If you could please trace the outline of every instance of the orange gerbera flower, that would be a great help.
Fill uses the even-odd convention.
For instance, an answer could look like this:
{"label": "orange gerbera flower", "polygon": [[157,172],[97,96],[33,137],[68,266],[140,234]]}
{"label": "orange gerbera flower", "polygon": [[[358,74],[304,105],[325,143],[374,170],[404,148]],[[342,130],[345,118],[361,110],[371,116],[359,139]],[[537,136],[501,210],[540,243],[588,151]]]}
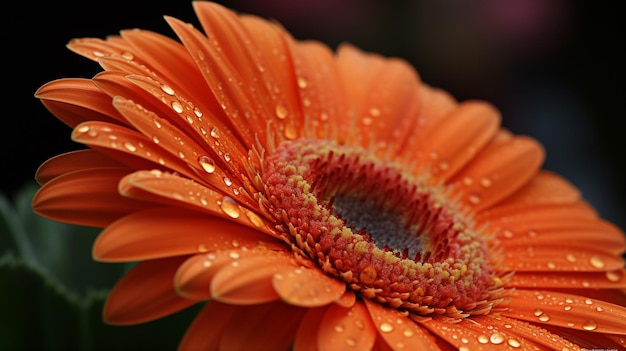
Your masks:
{"label": "orange gerbera flower", "polygon": [[149,31],[129,30],[102,40],[90,38],[70,41],[68,48],[99,63],[105,70],[91,79],[60,79],[44,85],[35,94],[51,112],[73,129],[72,139],[90,148],[64,154],[46,161],[36,173],[41,186],[32,203],[37,213],[59,221],[105,228],[94,243],[93,256],[103,262],[139,262],[112,290],[103,311],[107,323],[126,325],[157,319],[198,303],[205,304],[180,343],[180,350],[265,348],[271,350],[338,350],[352,347],[361,350],[536,349],[623,348],[626,344],[624,236],[620,229],[600,218],[575,187],[557,175],[540,169],[545,152],[535,140],[502,130],[498,111],[483,101],[456,102],[448,93],[421,83],[415,71],[406,62],[362,52],[347,44],[334,53],[319,42],[298,42],[276,24],[253,16],[238,15],[212,2],[193,2],[204,33],[174,18],[165,17],[181,42]]}

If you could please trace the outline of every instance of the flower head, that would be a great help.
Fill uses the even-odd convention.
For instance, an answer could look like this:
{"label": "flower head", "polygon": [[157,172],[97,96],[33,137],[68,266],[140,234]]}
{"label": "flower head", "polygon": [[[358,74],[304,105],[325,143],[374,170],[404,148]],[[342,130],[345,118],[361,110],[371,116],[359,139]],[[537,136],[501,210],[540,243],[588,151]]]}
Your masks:
{"label": "flower head", "polygon": [[407,62],[360,51],[347,43],[334,52],[316,41],[296,42],[281,26],[257,17],[237,14],[215,3],[193,2],[202,31],[171,17],[165,17],[179,40],[145,30],[128,30],[102,40],[93,38],[72,40],[68,48],[99,63],[104,70],[90,79],[61,79],[45,84],[35,94],[53,114],[73,129],[72,138],[90,148],[53,157],[39,168],[37,178],[42,185],[32,204],[37,213],[59,221],[105,228],[92,247],[95,259],[105,262],[139,262],[112,290],[103,311],[106,322],[124,325],[151,321],[196,304],[205,304],[179,345],[182,350],[214,349],[233,350],[261,344],[272,350],[331,350],[349,348],[382,350],[515,349],[623,348],[626,344],[625,272],[622,254],[626,246],[622,231],[599,217],[577,189],[560,176],[541,169],[545,151],[535,140],[502,130],[498,110],[483,101],[458,102],[444,91],[425,85]]}

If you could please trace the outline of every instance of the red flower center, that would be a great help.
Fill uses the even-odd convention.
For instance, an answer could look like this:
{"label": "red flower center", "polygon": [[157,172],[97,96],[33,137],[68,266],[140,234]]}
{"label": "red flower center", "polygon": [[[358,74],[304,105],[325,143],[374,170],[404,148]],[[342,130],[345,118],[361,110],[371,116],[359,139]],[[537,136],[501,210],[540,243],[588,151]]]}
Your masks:
{"label": "red flower center", "polygon": [[470,314],[487,313],[494,304],[500,291],[501,281],[494,272],[490,255],[493,250],[487,237],[474,229],[473,221],[463,213],[462,207],[450,199],[444,187],[432,185],[405,172],[391,162],[384,162],[374,158],[363,149],[336,145],[328,141],[304,139],[282,143],[264,159],[261,175],[264,185],[261,193],[268,210],[297,254],[308,258],[329,274],[346,282],[350,288],[366,298],[374,299],[389,306],[422,315],[442,314],[459,319]]}

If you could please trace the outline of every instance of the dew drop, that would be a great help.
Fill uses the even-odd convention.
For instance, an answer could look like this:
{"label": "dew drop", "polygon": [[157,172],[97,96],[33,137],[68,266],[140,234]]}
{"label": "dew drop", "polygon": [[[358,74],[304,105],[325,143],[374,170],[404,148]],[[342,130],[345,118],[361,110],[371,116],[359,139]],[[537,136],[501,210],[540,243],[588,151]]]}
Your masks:
{"label": "dew drop", "polygon": [[504,229],[502,233],[505,238],[509,239],[513,238],[514,234],[514,232],[512,230],[508,229]]}
{"label": "dew drop", "polygon": [[394,329],[392,325],[386,322],[385,322],[380,325],[380,330],[385,333],[389,333],[390,332]]}
{"label": "dew drop", "polygon": [[233,251],[229,253],[229,257],[232,259],[236,259],[235,260],[240,258],[240,254],[238,253],[239,252]]}
{"label": "dew drop", "polygon": [[519,348],[521,345],[519,341],[515,339],[511,338],[512,339],[508,339],[507,344],[508,342],[508,345],[514,348]]}
{"label": "dew drop", "polygon": [[280,119],[284,119],[288,114],[288,110],[283,105],[279,104],[277,104],[275,108],[275,112],[277,117]]}
{"label": "dew drop", "polygon": [[225,196],[221,202],[220,207],[224,213],[231,217],[232,218],[238,218],[240,214],[240,212],[238,206],[235,201],[231,198],[227,196]]}
{"label": "dew drop", "polygon": [[566,260],[572,263],[577,261],[576,256],[570,253],[569,252],[566,256]]}
{"label": "dew drop", "polygon": [[216,167],[214,162],[210,157],[206,156],[201,156],[198,158],[198,162],[204,171],[210,174],[211,174],[215,171]]}
{"label": "dew drop", "polygon": [[163,84],[165,85],[161,85],[161,90],[168,95],[172,96],[176,93],[175,92],[170,86]]}
{"label": "dew drop", "polygon": [[485,344],[489,342],[489,338],[485,335],[480,335],[478,338],[478,342],[482,344]]}
{"label": "dew drop", "polygon": [[462,351],[470,351],[470,348],[464,345],[458,348],[460,349],[457,350]]}
{"label": "dew drop", "polygon": [[486,188],[491,187],[492,183],[491,179],[490,179],[487,177],[483,177],[480,181],[481,186],[482,186]]}
{"label": "dew drop", "polygon": [[590,331],[595,330],[598,326],[595,320],[588,320],[584,322],[582,326],[584,330],[586,330]]}
{"label": "dew drop", "polygon": [[359,329],[364,329],[364,322],[360,319],[358,319],[354,321],[355,326]]}
{"label": "dew drop", "polygon": [[226,177],[224,177],[223,180],[225,184],[226,185],[230,187],[232,184],[232,180],[230,178]]}
{"label": "dew drop", "polygon": [[381,110],[375,107],[371,107],[373,108],[370,108],[369,112],[371,116],[377,117],[381,115]]}
{"label": "dew drop", "polygon": [[231,158],[229,154],[227,153],[224,154],[224,159],[226,162],[230,162],[231,160]]}
{"label": "dew drop", "polygon": [[544,315],[539,316],[539,320],[542,322],[546,322],[550,320],[550,316],[546,314],[542,314]]}
{"label": "dew drop", "polygon": [[208,248],[203,244],[199,244],[197,247],[197,251],[203,253],[208,251]]}
{"label": "dew drop", "polygon": [[296,139],[297,135],[296,128],[291,122],[290,124],[286,125],[284,131],[284,135],[288,140],[292,140]]}
{"label": "dew drop", "polygon": [[197,107],[196,106],[193,110],[193,111],[197,118],[201,118],[203,115],[202,111]]}
{"label": "dew drop", "polygon": [[340,324],[334,326],[334,330],[338,333],[342,333],[344,330],[344,326]]}
{"label": "dew drop", "polygon": [[351,347],[355,347],[356,345],[356,341],[352,338],[347,338],[345,341],[347,346]]}
{"label": "dew drop", "polygon": [[609,281],[614,282],[618,282],[620,279],[620,272],[618,271],[607,271],[606,273],[606,277]]}
{"label": "dew drop", "polygon": [[603,307],[599,306],[597,308],[596,306],[596,311],[599,312],[600,312],[604,311]]}
{"label": "dew drop", "polygon": [[587,298],[588,299],[585,299],[584,303],[587,305],[592,305],[593,303],[593,301],[591,299]]}
{"label": "dew drop", "polygon": [[550,269],[554,269],[556,268],[556,264],[553,262],[549,262],[548,261],[547,266]]}
{"label": "dew drop", "polygon": [[121,55],[122,58],[128,61],[132,61],[134,58],[134,54],[128,51],[124,51]]}
{"label": "dew drop", "polygon": [[462,179],[462,183],[467,186],[471,186],[473,183],[473,179],[471,178],[472,177],[466,176]]}
{"label": "dew drop", "polygon": [[177,101],[173,101],[171,105],[174,111],[178,113],[182,113],[184,111],[183,107],[181,103]]}
{"label": "dew drop", "polygon": [[251,211],[247,211],[246,214],[251,223],[257,227],[259,227],[263,226],[263,222],[261,218],[255,213]]}
{"label": "dew drop", "polygon": [[569,305],[565,305],[567,306],[564,306],[564,310],[566,311],[570,311],[572,308],[573,307]]}
{"label": "dew drop", "polygon": [[306,79],[302,77],[298,77],[297,79],[297,83],[299,87],[299,88],[303,89],[307,87],[308,83]]}
{"label": "dew drop", "polygon": [[468,196],[468,200],[471,204],[475,205],[479,204],[481,199],[480,198],[477,194],[471,194]]}
{"label": "dew drop", "polygon": [[504,337],[501,333],[495,332],[490,337],[490,341],[491,343],[496,345],[500,344],[504,342]]}
{"label": "dew drop", "polygon": [[128,150],[132,152],[135,152],[137,149],[133,144],[127,141],[127,142],[124,143],[124,147]]}
{"label": "dew drop", "polygon": [[590,257],[589,261],[592,266],[599,269],[604,267],[605,266],[605,262],[599,257],[596,255]]}
{"label": "dew drop", "polygon": [[538,317],[544,314],[543,310],[539,309],[535,309],[534,311],[534,315]]}
{"label": "dew drop", "polygon": [[409,329],[405,329],[403,333],[404,336],[408,338],[408,337],[412,337],[414,334],[413,330]]}
{"label": "dew drop", "polygon": [[153,136],[153,137],[152,139],[155,144],[159,144],[160,141],[158,137],[157,136]]}

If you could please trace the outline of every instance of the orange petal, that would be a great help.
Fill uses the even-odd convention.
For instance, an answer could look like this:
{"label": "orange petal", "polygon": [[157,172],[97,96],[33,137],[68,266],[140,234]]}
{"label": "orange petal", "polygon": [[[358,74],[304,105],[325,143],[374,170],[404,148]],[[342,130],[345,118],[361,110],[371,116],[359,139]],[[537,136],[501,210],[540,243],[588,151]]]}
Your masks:
{"label": "orange petal", "polygon": [[312,308],[308,309],[299,325],[293,347],[293,351],[319,351],[317,344],[318,330],[327,308],[325,306],[320,308]]}
{"label": "orange petal", "polygon": [[37,170],[35,177],[40,186],[59,176],[64,174],[86,169],[95,168],[124,168],[124,166],[110,158],[96,151],[88,149],[83,149],[58,155],[45,161]]}
{"label": "orange petal", "polygon": [[171,170],[185,174],[194,175],[186,164],[167,152],[165,152],[150,140],[143,135],[126,127],[98,121],[89,121],[79,124],[73,131],[72,136],[72,140],[89,146],[107,155],[134,170],[141,169],[149,169],[161,168],[166,165]]}
{"label": "orange petal", "polygon": [[531,341],[553,350],[572,350],[577,348],[569,340],[559,333],[550,333],[538,326],[519,320],[492,314],[482,317],[477,318],[482,324],[494,326],[498,329],[507,333],[512,337],[506,341],[509,346],[515,347],[518,345],[515,341],[522,339]]}
{"label": "orange petal", "polygon": [[346,289],[345,283],[341,282],[326,275],[316,268],[312,269],[308,268],[292,266],[290,265],[279,270],[274,274],[272,283],[275,290],[283,300],[290,304],[305,307],[313,307],[322,306],[340,300]]}
{"label": "orange petal", "polygon": [[267,251],[253,256],[239,257],[232,264],[223,266],[215,275],[211,282],[211,297],[222,302],[243,305],[256,304],[263,303],[280,299],[280,295],[276,291],[273,286],[273,277],[279,272],[284,272],[295,266],[293,259],[293,255],[289,253],[284,253]]}
{"label": "orange petal", "polygon": [[127,214],[147,207],[146,203],[122,197],[117,191],[118,183],[129,171],[125,169],[113,168],[91,168],[61,175],[49,181],[40,188],[33,198],[33,210],[40,215],[54,220],[73,224],[100,227],[104,227],[119,218]]}
{"label": "orange petal", "polygon": [[492,206],[507,197],[528,182],[538,171],[544,159],[544,151],[541,145],[533,139],[521,136],[509,140],[492,143],[481,152],[450,181],[450,185],[456,186],[463,202],[474,210],[479,212]]}
{"label": "orange petal", "polygon": [[242,311],[242,306],[225,304],[215,301],[211,301],[205,305],[201,311],[195,318],[187,330],[178,347],[178,351],[218,350],[220,339],[229,321],[237,318]]}
{"label": "orange petal", "polygon": [[[534,338],[522,338],[516,335],[505,328],[494,327],[494,323],[490,318],[484,317],[473,317],[470,319],[464,319],[457,323],[451,323],[446,320],[434,319],[424,322],[421,325],[426,328],[439,337],[460,350],[471,350],[475,349],[496,350],[528,350],[539,349],[535,339],[544,337],[547,333],[540,334]],[[571,343],[562,342],[572,347]]]}
{"label": "orange petal", "polygon": [[[136,60],[137,58],[132,55],[132,48],[118,36],[112,36],[107,37],[107,40],[103,40],[98,38],[87,38],[73,39],[68,43],[67,47],[72,51],[91,60],[96,61],[104,57],[113,56],[124,56],[127,60],[131,59]],[[139,64],[143,64],[143,62],[139,62]]]}
{"label": "orange petal", "polygon": [[[580,220],[574,219],[567,222],[540,222],[528,224],[514,223],[506,228],[507,232],[503,234],[504,238],[501,243],[505,250],[518,250],[523,247],[543,246],[543,249],[555,248],[555,253],[565,251],[569,248],[585,248],[620,255],[626,247],[626,238],[621,230],[609,222],[597,220]],[[568,255],[572,262],[577,261],[575,257]]]}
{"label": "orange petal", "polygon": [[528,229],[533,225],[537,223],[558,223],[558,225],[565,227],[567,223],[573,220],[594,220],[598,218],[596,211],[586,202],[579,201],[568,203],[547,203],[530,205],[510,206],[497,206],[482,212],[476,216],[477,226],[487,225],[487,232],[495,232],[502,237],[510,237],[511,233],[504,235],[503,232],[509,230],[513,227],[518,228],[526,227]]}
{"label": "orange petal", "polygon": [[553,289],[626,289],[626,275],[623,268],[605,272],[516,272],[506,284],[507,287]]}
{"label": "orange petal", "polygon": [[394,309],[385,308],[379,304],[368,299],[363,299],[365,304],[379,333],[389,346],[394,350],[406,349],[409,350],[416,350],[435,351],[439,350],[433,337],[424,329],[404,314]]}
{"label": "orange petal", "polygon": [[[225,194],[240,192],[241,185],[240,179],[231,175],[245,174],[241,160],[235,159],[236,154],[230,154],[231,149],[221,150],[223,156],[219,159],[207,157],[209,153],[166,120],[159,117],[153,113],[144,109],[130,101],[120,98],[116,98],[113,103],[135,127],[154,142],[171,154],[187,163],[194,170],[197,175],[202,176],[204,182]],[[248,203],[256,203],[256,201],[248,200]]]}
{"label": "orange petal", "polygon": [[512,294],[507,304],[510,308],[502,313],[502,315],[539,324],[549,325],[597,333],[606,333],[626,335],[626,329],[624,329],[624,321],[626,317],[626,307],[613,304],[604,301],[551,291],[536,291],[517,289]]}
{"label": "orange petal", "polygon": [[174,275],[180,264],[184,261],[185,257],[175,257],[164,259],[141,262],[134,267],[114,286],[107,299],[104,308],[104,320],[108,323],[118,325],[127,325],[148,322],[169,315],[192,305],[198,301],[179,297],[175,292],[172,284]]}
{"label": "orange petal", "polygon": [[336,350],[355,349],[368,350],[372,348],[374,344],[378,334],[365,305],[360,302],[358,302],[350,308],[345,308],[335,304],[331,304],[325,313],[319,326],[317,342],[319,350],[332,351]]}
{"label": "orange petal", "polygon": [[271,235],[277,236],[272,229],[273,224],[263,219],[254,212],[237,203],[235,199],[241,198],[227,196],[212,190],[193,181],[176,175],[154,170],[152,171],[138,171],[127,176],[120,181],[119,190],[124,196],[177,207],[181,206],[190,208],[197,211],[203,212],[232,221]]}
{"label": "orange petal", "polygon": [[[279,249],[282,245],[277,240],[252,229],[202,213],[180,208],[165,207],[145,210],[131,214],[109,225],[97,238],[94,244],[93,251],[94,258],[99,261],[108,262],[114,262],[135,261],[172,256],[187,255],[202,252],[237,248],[241,247],[250,248],[261,246]],[[181,232],[181,223],[184,223],[185,230]]]}
{"label": "orange petal", "polygon": [[[287,41],[291,46],[291,51],[294,57],[294,67],[298,81],[298,85],[303,112],[305,116],[307,129],[303,131],[305,136],[316,139],[325,139],[336,140],[340,143],[343,142],[351,125],[350,121],[346,121],[345,114],[348,109],[345,91],[338,73],[333,52],[324,44],[317,42],[297,42]],[[318,67],[324,67],[321,71]]]}
{"label": "orange petal", "polygon": [[[199,300],[209,299],[211,296],[211,282],[216,274],[225,266],[233,264],[240,264],[237,260],[243,257],[255,256],[260,254],[255,250],[223,250],[202,254],[198,254],[190,257],[181,265],[176,273],[174,280],[174,284],[176,289],[181,296]],[[261,252],[262,255],[267,252]]]}
{"label": "orange petal", "polygon": [[546,271],[563,272],[572,272],[576,271],[585,272],[599,272],[615,270],[624,267],[624,259],[614,254],[605,252],[605,250],[591,249],[585,246],[558,244],[545,247],[545,244],[535,245],[509,246],[504,249],[503,256],[503,269],[512,271],[531,272],[542,272]]}
{"label": "orange petal", "polygon": [[182,95],[188,96],[190,101],[196,106],[205,107],[207,111],[212,110],[217,110],[218,106],[216,100],[210,98],[212,94],[194,62],[183,46],[178,42],[166,36],[150,31],[133,29],[121,31],[121,36],[132,48],[136,57],[139,57],[154,75],[157,80],[167,80],[162,82]]}
{"label": "orange petal", "polygon": [[495,209],[511,206],[513,207],[520,206],[532,206],[544,203],[568,203],[580,200],[580,191],[564,178],[554,173],[544,170],[538,173],[527,183],[521,188],[496,205]]}
{"label": "orange petal", "polygon": [[356,295],[353,291],[349,290],[346,290],[338,301],[334,302],[339,305],[346,308],[351,307],[356,303]]}
{"label": "orange petal", "polygon": [[349,137],[356,138],[361,145],[381,154],[394,155],[404,148],[408,135],[412,132],[413,126],[417,121],[419,110],[419,79],[414,69],[404,61],[399,59],[386,59],[376,54],[366,54],[353,46],[344,44],[337,50],[337,65],[347,93],[347,98],[353,109],[354,116],[350,119],[342,122],[351,124]]}
{"label": "orange petal", "polygon": [[445,181],[457,172],[467,163],[491,140],[498,130],[500,115],[498,111],[489,104],[475,101],[461,103],[454,111],[424,133],[421,146],[418,146],[418,161],[424,165],[434,165],[430,170],[436,180]]}
{"label": "orange petal", "polygon": [[238,309],[235,317],[228,320],[222,334],[218,349],[221,350],[253,350],[257,349],[274,350],[289,350],[293,344],[298,326],[307,309],[299,308],[278,301],[270,303],[243,307]]}
{"label": "orange petal", "polygon": [[52,81],[47,83],[38,89],[34,96],[40,99],[47,109],[63,122],[73,128],[80,123],[84,121],[93,120],[115,123],[124,123],[124,120],[114,108],[111,104],[111,98],[98,89],[90,79],[67,78]]}

